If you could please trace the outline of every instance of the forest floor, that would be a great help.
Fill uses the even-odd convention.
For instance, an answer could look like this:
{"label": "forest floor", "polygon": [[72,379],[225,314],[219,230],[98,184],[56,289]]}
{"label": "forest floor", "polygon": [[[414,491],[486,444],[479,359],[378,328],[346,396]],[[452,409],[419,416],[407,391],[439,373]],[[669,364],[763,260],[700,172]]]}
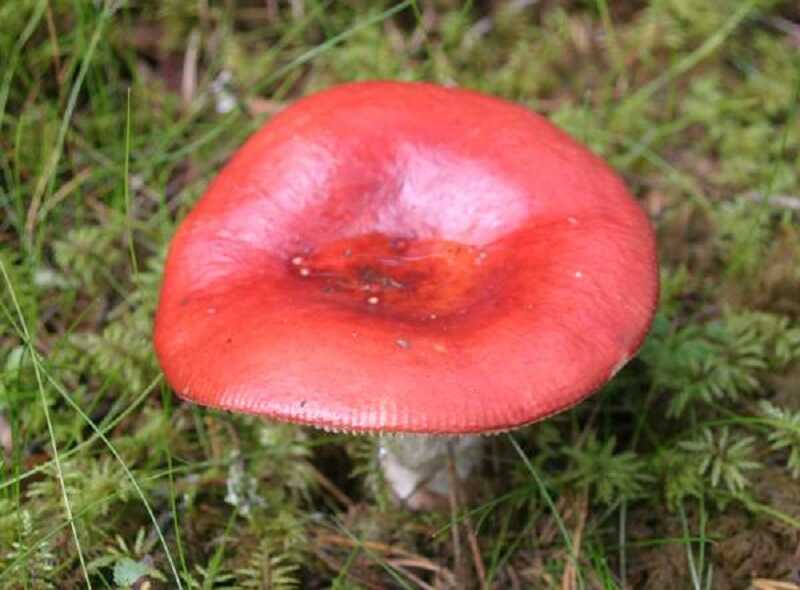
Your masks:
{"label": "forest floor", "polygon": [[[0,588],[338,588],[469,588],[485,588],[800,590],[800,6],[791,0],[460,1],[188,0],[18,0],[0,6]],[[376,466],[375,439],[334,434],[201,408],[178,400],[166,385],[152,350],[152,323],[167,245],[176,227],[216,172],[248,135],[295,98],[340,82],[373,78],[429,81],[492,93],[543,113],[617,168],[657,227],[663,291],[655,323],[638,357],[592,399],[548,421],[491,438],[478,487],[459,513],[409,513],[394,507]]]}

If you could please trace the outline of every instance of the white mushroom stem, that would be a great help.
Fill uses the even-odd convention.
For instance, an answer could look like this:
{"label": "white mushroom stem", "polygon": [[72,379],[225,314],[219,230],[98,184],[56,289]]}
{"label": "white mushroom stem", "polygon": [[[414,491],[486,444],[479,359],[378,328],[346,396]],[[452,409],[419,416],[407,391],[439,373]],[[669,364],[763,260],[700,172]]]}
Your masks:
{"label": "white mushroom stem", "polygon": [[410,436],[393,438],[385,437],[379,441],[379,458],[386,482],[399,500],[413,510],[427,509],[446,502],[450,493],[449,448],[452,448],[455,475],[460,482],[465,482],[471,472],[480,461],[484,437],[471,435],[458,437],[440,436]]}

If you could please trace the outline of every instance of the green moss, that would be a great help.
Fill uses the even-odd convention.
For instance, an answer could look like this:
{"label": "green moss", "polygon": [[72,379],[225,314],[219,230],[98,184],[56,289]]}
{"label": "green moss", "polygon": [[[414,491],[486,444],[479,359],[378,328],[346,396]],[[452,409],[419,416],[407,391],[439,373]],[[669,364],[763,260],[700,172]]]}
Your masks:
{"label": "green moss", "polygon": [[[166,246],[175,228],[218,168],[257,126],[295,98],[339,82],[375,78],[435,81],[493,93],[541,111],[615,165],[657,225],[662,266],[662,295],[658,317],[641,354],[604,391],[570,412],[514,434],[527,464],[505,437],[492,439],[482,482],[469,492],[470,519],[488,576],[498,586],[561,587],[565,575],[592,587],[681,588],[710,575],[719,587],[747,587],[749,575],[780,577],[794,551],[798,520],[797,374],[800,363],[800,100],[800,64],[796,44],[797,10],[791,2],[670,0],[643,2],[328,2],[309,0],[280,3],[272,16],[262,2],[81,2],[25,0],[0,4],[0,226],[0,442],[11,435],[11,449],[0,449],[0,588],[111,587],[137,572],[170,587],[310,587],[409,586],[453,580],[455,554],[470,555],[465,535],[454,549],[448,515],[407,515],[393,508],[377,470],[373,440],[329,436],[180,404],[162,381],[149,340]],[[769,544],[771,557],[750,549]]]}

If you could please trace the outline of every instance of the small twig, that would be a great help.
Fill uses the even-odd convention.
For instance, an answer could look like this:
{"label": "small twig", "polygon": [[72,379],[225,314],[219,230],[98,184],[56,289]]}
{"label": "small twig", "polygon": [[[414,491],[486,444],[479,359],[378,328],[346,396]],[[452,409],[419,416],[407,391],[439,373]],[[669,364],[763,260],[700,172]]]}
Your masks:
{"label": "small twig", "polygon": [[387,561],[393,565],[403,568],[411,567],[412,568],[426,570],[434,573],[438,573],[442,571],[442,568],[425,559],[415,558],[394,558]]}
{"label": "small twig", "polygon": [[786,195],[767,195],[760,192],[754,191],[745,194],[745,198],[749,200],[761,203],[766,203],[773,206],[785,208],[797,211],[800,211],[800,196]]}
{"label": "small twig", "polygon": [[455,461],[452,441],[447,442],[448,461],[447,470],[448,468],[449,497],[451,516],[451,532],[453,543],[453,558],[454,564],[453,569],[455,573],[458,587],[465,587],[465,568],[462,556],[461,547],[460,529],[458,521],[459,503],[457,495],[457,476],[455,470]]}
{"label": "small twig", "polygon": [[190,34],[188,41],[183,63],[181,85],[181,95],[184,105],[190,105],[195,93],[197,82],[197,70],[199,53],[201,36],[199,30],[195,29]]}
{"label": "small twig", "polygon": [[467,534],[467,538],[476,572],[481,590],[488,590],[485,568],[477,537],[469,515],[469,511],[465,509],[464,519],[464,523]]}
{"label": "small twig", "polygon": [[[478,541],[469,511],[465,509],[463,512],[462,521],[466,534],[474,567],[481,590],[488,590],[486,579],[486,572]],[[457,527],[456,518],[461,506],[464,504],[463,488],[462,481],[458,478],[455,467],[455,459],[452,443],[448,444],[448,472],[451,495],[451,511],[454,505],[456,510],[452,520],[453,529]]]}
{"label": "small twig", "polygon": [[418,576],[407,569],[403,560],[389,560],[387,563],[396,570],[400,571],[409,579],[418,585],[418,587],[424,590],[436,590],[435,588],[424,581]]}
{"label": "small twig", "polygon": [[578,586],[578,582],[576,565],[580,558],[580,554],[582,543],[582,538],[588,514],[588,495],[585,490],[580,495],[577,502],[578,514],[578,521],[572,536],[573,544],[573,559],[568,560],[562,578],[562,590],[575,590]]}
{"label": "small twig", "polygon": [[329,479],[317,469],[310,465],[311,474],[318,484],[333,496],[337,500],[348,509],[352,509],[356,504]]}
{"label": "small twig", "polygon": [[800,586],[794,583],[768,579],[758,578],[752,580],[751,585],[754,590],[800,590]]}
{"label": "small twig", "polygon": [[63,74],[60,57],[61,51],[58,40],[58,36],[50,3],[48,2],[46,9],[46,16],[48,35],[53,46],[53,63],[56,76],[59,86],[63,85]]}

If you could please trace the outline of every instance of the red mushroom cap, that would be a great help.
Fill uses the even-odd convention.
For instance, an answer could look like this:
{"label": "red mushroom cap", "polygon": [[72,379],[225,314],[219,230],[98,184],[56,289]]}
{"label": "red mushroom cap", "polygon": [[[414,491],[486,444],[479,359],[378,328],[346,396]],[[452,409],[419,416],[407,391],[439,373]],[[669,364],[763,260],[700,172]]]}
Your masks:
{"label": "red mushroom cap", "polygon": [[533,422],[576,404],[607,381],[638,349],[652,320],[658,291],[654,236],[646,216],[607,165],[545,119],[519,106],[474,92],[415,83],[373,82],[343,85],[303,99],[270,121],[239,150],[181,225],[170,247],[155,328],[155,348],[168,380],[183,398],[206,405],[339,430],[432,433],[468,433],[504,430]]}

